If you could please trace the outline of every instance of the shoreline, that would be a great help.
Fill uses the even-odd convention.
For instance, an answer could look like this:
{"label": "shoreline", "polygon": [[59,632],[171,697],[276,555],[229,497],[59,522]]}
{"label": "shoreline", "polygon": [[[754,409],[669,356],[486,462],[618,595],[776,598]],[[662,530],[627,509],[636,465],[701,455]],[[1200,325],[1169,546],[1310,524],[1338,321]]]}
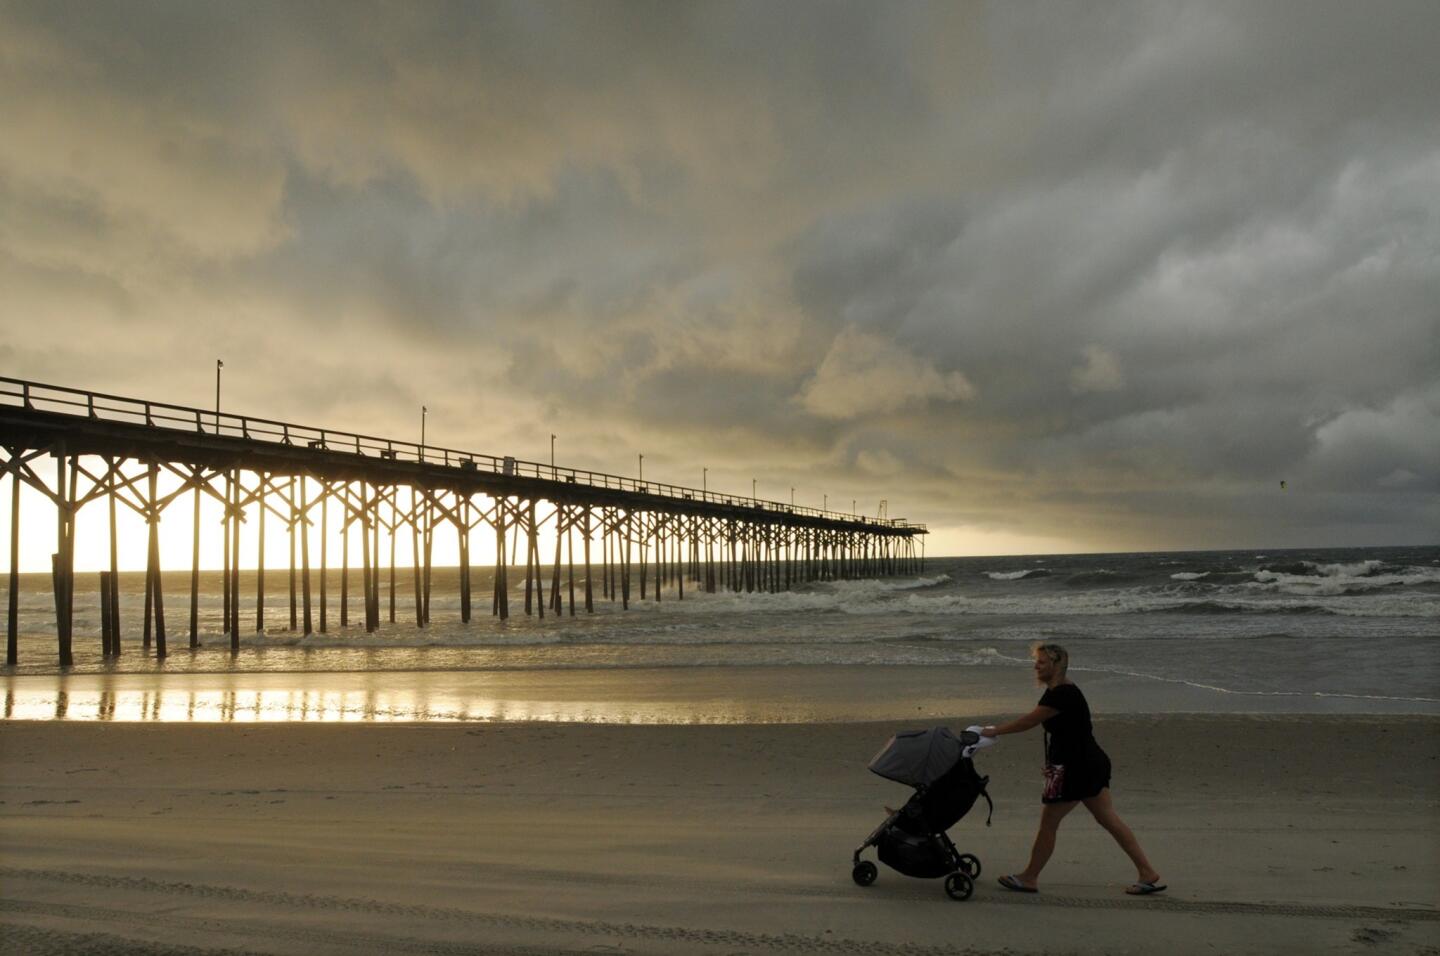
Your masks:
{"label": "shoreline", "polygon": [[[757,665],[749,666],[509,669],[494,670],[284,671],[7,675],[0,679],[0,717],[6,721],[199,722],[515,722],[641,724],[824,724],[895,720],[926,720],[957,713],[1015,713],[1030,710],[1039,694],[1018,667],[954,665]],[[1440,715],[1440,700],[1232,692],[1186,683],[1079,669],[1075,675],[1096,714]]]}
{"label": "shoreline", "polygon": [[977,853],[985,866],[971,901],[950,902],[937,880],[906,879],[883,865],[876,885],[861,890],[848,877],[852,853],[907,789],[865,771],[867,761],[903,723],[879,722],[629,726],[577,723],[219,724],[11,721],[0,738],[0,931],[36,952],[76,952],[87,938],[112,951],[163,952],[166,946],[278,954],[357,952],[564,954],[609,950],[645,956],[824,953],[912,956],[968,953],[1147,952],[1158,938],[1174,953],[1371,952],[1428,953],[1440,945],[1440,804],[1433,784],[1440,761],[1440,719],[1428,716],[1096,714],[1096,734],[1115,764],[1114,800],[1171,887],[1161,896],[1135,900],[1122,893],[1133,872],[1113,842],[1079,810],[1067,821],[1037,897],[1005,892],[993,880],[1023,864],[1038,815],[1040,735],[1006,737],[975,758],[996,805],[991,828],[983,801],[950,831],[961,851]]}

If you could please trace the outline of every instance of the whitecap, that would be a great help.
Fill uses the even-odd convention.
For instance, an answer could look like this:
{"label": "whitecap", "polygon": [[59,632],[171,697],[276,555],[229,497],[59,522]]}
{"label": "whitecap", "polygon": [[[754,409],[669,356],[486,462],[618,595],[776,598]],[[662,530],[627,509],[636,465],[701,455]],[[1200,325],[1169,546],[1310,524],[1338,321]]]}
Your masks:
{"label": "whitecap", "polygon": [[1319,575],[1298,575],[1266,570],[1255,571],[1253,582],[1245,582],[1249,588],[1303,596],[1336,596],[1366,592],[1399,586],[1404,587],[1440,582],[1440,573],[1423,568],[1411,567],[1397,569],[1398,573],[1374,573],[1382,566],[1381,562],[1369,561],[1347,565],[1328,565],[1321,567]]}
{"label": "whitecap", "polygon": [[1314,565],[1316,571],[1323,576],[1346,577],[1361,577],[1374,575],[1384,564],[1378,560],[1367,560],[1360,562],[1340,564]]}

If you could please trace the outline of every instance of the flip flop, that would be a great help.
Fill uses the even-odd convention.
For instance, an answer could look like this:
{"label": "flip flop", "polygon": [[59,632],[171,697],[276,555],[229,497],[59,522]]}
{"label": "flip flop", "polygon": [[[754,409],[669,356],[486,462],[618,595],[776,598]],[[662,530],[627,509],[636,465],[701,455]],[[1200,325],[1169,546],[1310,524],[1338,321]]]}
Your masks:
{"label": "flip flop", "polygon": [[1129,895],[1134,895],[1138,896],[1149,895],[1161,892],[1167,889],[1167,885],[1156,882],[1148,881],[1140,881],[1128,886],[1125,892]]}
{"label": "flip flop", "polygon": [[1005,875],[998,878],[998,883],[1003,887],[1013,891],[1025,893],[1038,893],[1038,889],[1024,884],[1013,875]]}

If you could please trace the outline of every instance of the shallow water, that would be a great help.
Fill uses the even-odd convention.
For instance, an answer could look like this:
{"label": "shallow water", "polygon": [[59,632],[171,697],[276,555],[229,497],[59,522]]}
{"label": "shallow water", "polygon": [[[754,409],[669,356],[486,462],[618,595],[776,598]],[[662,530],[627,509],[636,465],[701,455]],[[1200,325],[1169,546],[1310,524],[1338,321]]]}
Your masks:
{"label": "shallow water", "polygon": [[[489,615],[489,574],[475,574],[475,620],[461,624],[454,568],[436,573],[430,627],[421,630],[413,624],[413,591],[404,571],[397,574],[396,619],[373,634],[338,626],[338,575],[332,575],[327,633],[304,637],[290,630],[287,576],[270,572],[264,634],[255,634],[254,577],[242,575],[241,650],[233,655],[222,633],[219,574],[201,575],[199,647],[188,647],[189,575],[181,571],[164,577],[170,657],[159,662],[140,640],[143,575],[122,574],[123,655],[108,661],[99,654],[97,575],[81,576],[76,600],[75,676],[150,675],[152,692],[182,686],[182,675],[288,675],[285,692],[319,690],[337,674],[462,674],[453,685],[467,688],[491,675],[542,672],[776,668],[795,677],[812,668],[969,668],[983,673],[1025,666],[1031,641],[1058,640],[1071,649],[1076,681],[1124,676],[1123,687],[1200,691],[1217,700],[1331,701],[1335,706],[1431,712],[1440,701],[1440,547],[1297,552],[1231,552],[933,559],[919,575],[878,580],[815,583],[782,593],[702,594],[690,585],[682,602],[671,585],[660,602],[635,600],[627,612],[597,593],[595,615],[525,617],[523,573],[512,572],[511,619],[503,623]],[[46,576],[22,575],[20,664],[2,672],[13,678],[49,677],[52,691],[62,673],[55,663],[54,612]],[[475,705],[472,693],[447,690],[372,707],[365,712],[409,714],[389,719],[437,719]],[[115,697],[109,706],[117,713],[154,712],[154,706]],[[223,685],[241,695],[272,686],[253,678]],[[261,712],[300,714],[288,699]],[[206,696],[201,711],[235,709]],[[389,589],[381,589],[382,617],[389,615]],[[443,680],[410,676],[410,686]]]}

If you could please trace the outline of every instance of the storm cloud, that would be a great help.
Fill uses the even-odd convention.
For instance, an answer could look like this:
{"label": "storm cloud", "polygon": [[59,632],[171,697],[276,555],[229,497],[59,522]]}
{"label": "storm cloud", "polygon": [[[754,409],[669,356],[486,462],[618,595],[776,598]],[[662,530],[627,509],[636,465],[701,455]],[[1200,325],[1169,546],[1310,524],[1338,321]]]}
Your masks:
{"label": "storm cloud", "polygon": [[933,529],[930,553],[1435,542],[1440,530],[1440,81],[1440,7],[1431,2],[992,4],[429,3],[425,4],[7,3],[0,11],[0,373],[205,406],[216,357],[225,358],[227,406],[265,416],[409,437],[425,403],[434,442],[543,460],[553,431],[561,463],[629,474],[641,452],[656,479],[747,492],[874,512],[878,502]]}

